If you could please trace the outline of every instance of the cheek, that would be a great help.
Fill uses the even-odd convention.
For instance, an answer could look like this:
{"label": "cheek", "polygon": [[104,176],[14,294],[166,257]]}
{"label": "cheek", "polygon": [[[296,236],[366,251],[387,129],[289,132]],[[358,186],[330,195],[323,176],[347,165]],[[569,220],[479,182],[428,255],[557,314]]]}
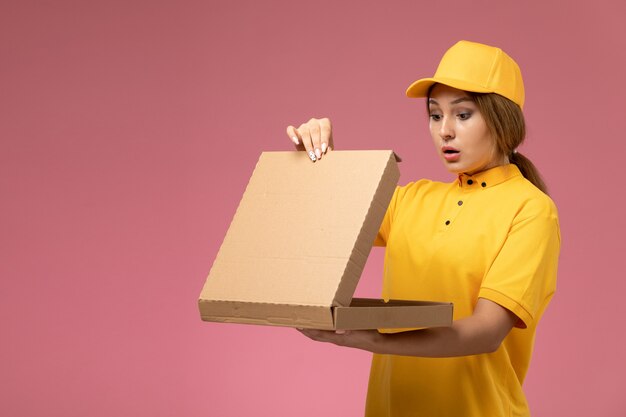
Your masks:
{"label": "cheek", "polygon": [[432,124],[429,124],[429,132],[432,140],[435,145],[438,146],[440,142],[440,139],[438,134],[436,128],[433,127]]}
{"label": "cheek", "polygon": [[431,119],[428,124],[430,134],[432,135],[430,136],[434,138],[435,130],[434,124],[433,123]]}

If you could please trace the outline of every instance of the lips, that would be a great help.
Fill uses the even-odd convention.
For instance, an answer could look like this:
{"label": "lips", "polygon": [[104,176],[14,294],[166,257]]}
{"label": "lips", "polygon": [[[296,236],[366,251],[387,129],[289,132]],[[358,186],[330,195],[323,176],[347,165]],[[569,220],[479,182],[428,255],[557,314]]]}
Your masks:
{"label": "lips", "polygon": [[449,146],[444,146],[440,149],[442,149],[443,156],[446,160],[447,161],[452,162],[458,160],[460,156],[460,151],[457,149],[453,147]]}

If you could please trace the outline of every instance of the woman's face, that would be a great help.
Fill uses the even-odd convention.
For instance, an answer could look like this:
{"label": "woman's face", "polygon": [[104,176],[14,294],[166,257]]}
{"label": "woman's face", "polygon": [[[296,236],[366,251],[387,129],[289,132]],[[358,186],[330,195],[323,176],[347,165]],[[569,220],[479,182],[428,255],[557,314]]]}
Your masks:
{"label": "woman's face", "polygon": [[509,162],[506,157],[498,153],[494,140],[482,115],[469,95],[464,91],[440,84],[436,84],[433,88],[428,99],[430,133],[436,148],[446,167],[449,171],[458,174],[463,173],[471,175]]}

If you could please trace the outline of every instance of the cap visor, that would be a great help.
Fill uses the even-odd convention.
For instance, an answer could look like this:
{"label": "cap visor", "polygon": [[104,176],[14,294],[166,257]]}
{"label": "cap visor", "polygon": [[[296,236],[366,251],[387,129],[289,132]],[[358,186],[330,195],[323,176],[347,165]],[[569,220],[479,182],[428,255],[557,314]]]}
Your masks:
{"label": "cap visor", "polygon": [[447,78],[426,78],[415,81],[411,84],[406,91],[406,96],[412,98],[426,97],[431,86],[437,83],[442,84],[461,90],[482,93],[494,92],[484,87],[464,81]]}
{"label": "cap visor", "polygon": [[437,82],[434,78],[424,78],[426,79],[421,79],[414,82],[407,88],[406,92],[406,96],[413,98],[426,97],[427,94],[430,87]]}

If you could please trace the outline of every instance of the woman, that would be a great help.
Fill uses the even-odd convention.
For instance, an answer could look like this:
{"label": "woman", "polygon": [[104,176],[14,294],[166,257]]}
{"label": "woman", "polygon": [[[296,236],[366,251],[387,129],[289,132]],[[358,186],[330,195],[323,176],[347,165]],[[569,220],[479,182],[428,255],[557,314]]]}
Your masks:
{"label": "woman", "polygon": [[[445,53],[434,77],[416,81],[407,90],[408,97],[427,97],[430,131],[436,149],[447,169],[457,177],[450,183],[421,180],[396,189],[376,239],[375,245],[386,246],[383,291],[383,298],[451,301],[456,305],[452,327],[402,331],[351,331],[343,333],[302,329],[302,333],[313,339],[374,352],[366,408],[367,416],[529,416],[529,411],[522,387],[531,356],[536,326],[555,290],[560,237],[557,211],[532,163],[516,150],[524,139],[525,129],[523,114],[524,90],[520,70],[516,63],[499,48],[461,40]],[[332,134],[329,119],[313,119],[297,128],[289,126],[286,132],[299,148],[307,150],[312,161],[320,160],[332,147]]]}

